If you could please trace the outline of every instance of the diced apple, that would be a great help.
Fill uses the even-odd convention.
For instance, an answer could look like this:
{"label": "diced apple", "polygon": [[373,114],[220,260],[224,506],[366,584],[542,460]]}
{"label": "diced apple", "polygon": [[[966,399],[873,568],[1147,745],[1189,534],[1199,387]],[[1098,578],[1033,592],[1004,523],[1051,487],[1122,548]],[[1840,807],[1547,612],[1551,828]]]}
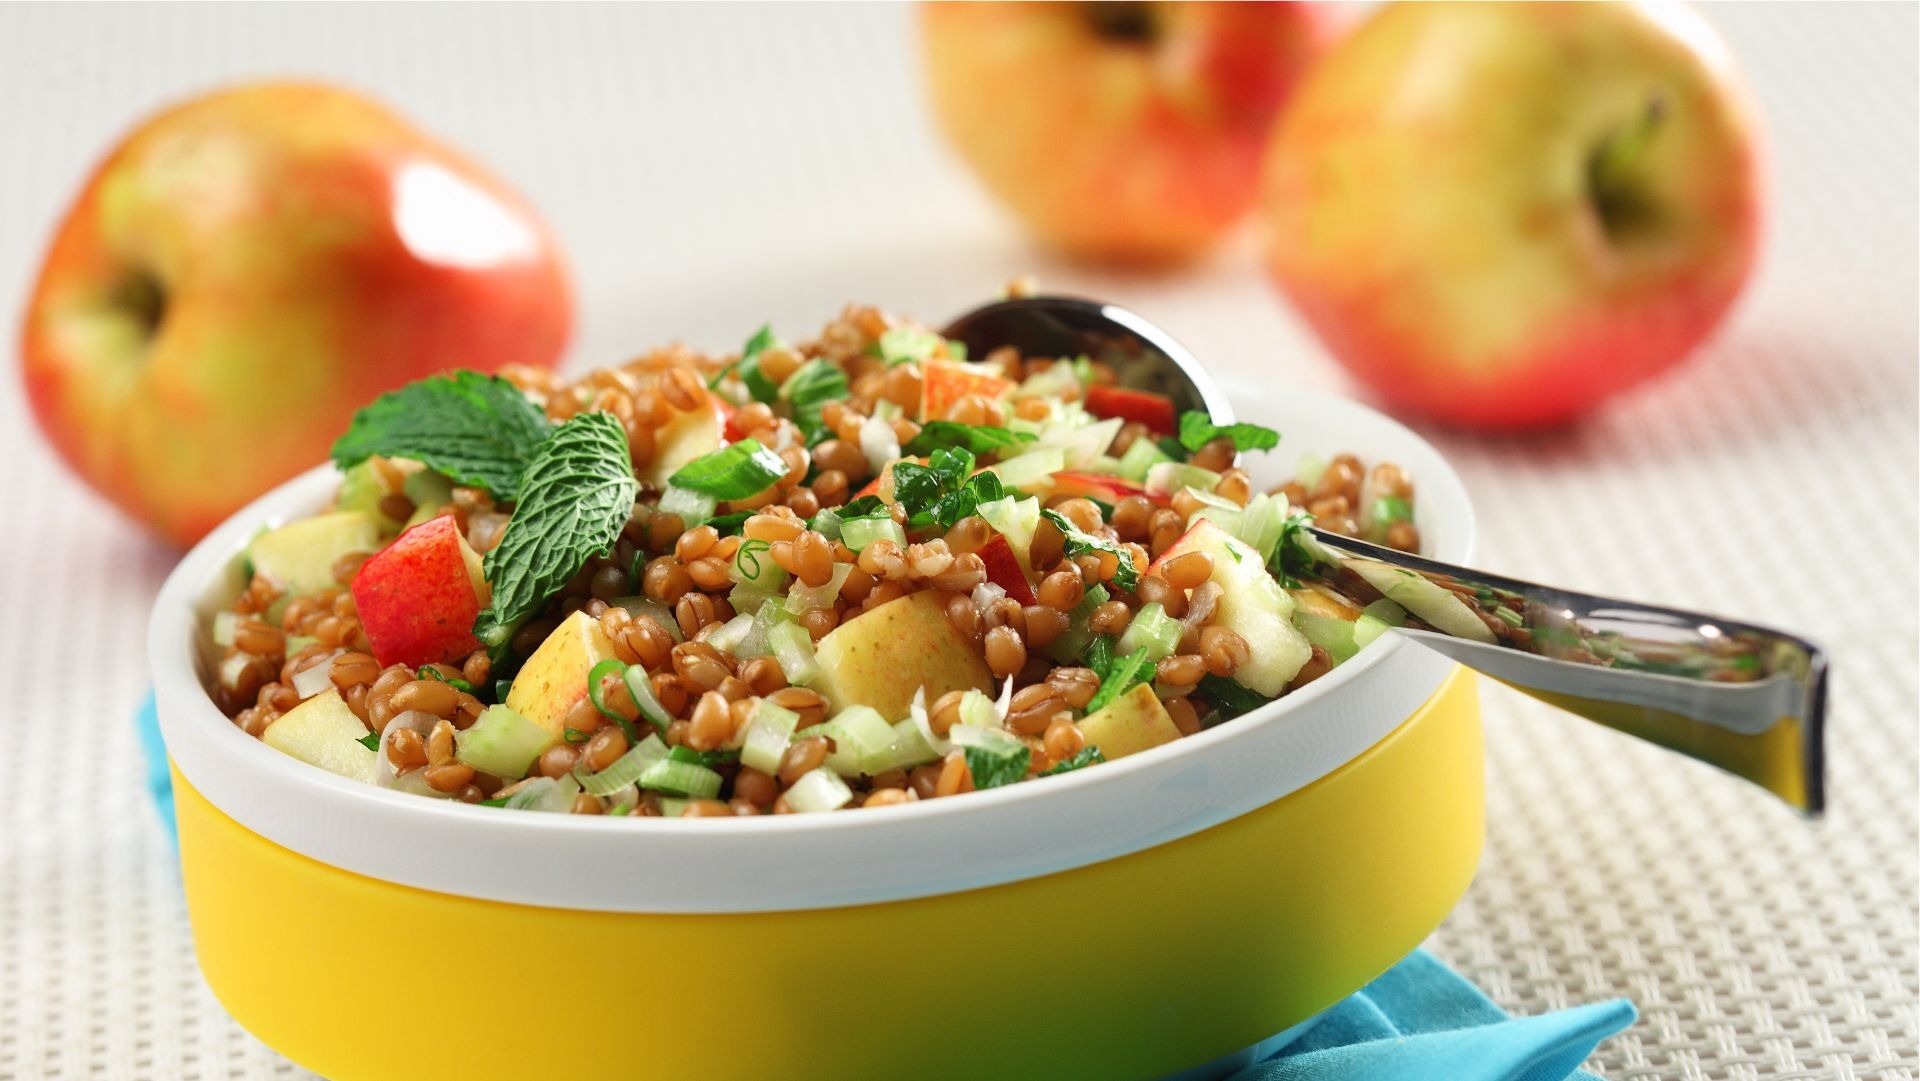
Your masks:
{"label": "diced apple", "polygon": [[532,654],[514,678],[505,705],[519,715],[543,727],[557,739],[563,736],[567,713],[588,694],[587,675],[598,663],[616,656],[613,645],[601,629],[599,621],[583,612],[575,612],[550,634]]}
{"label": "diced apple", "polygon": [[1311,656],[1311,645],[1290,620],[1296,604],[1267,571],[1258,552],[1204,517],[1196,522],[1149,567],[1154,572],[1179,555],[1197,551],[1212,557],[1211,579],[1223,589],[1216,610],[1215,622],[1240,634],[1250,648],[1250,660],[1233,673],[1234,680],[1266,697],[1277,697]]}
{"label": "diced apple", "polygon": [[639,479],[663,489],[671,476],[691,461],[721,448],[727,441],[725,433],[728,417],[718,400],[709,396],[707,407],[684,412],[676,412],[668,422],[655,431],[655,448],[653,458],[638,474]]}
{"label": "diced apple", "polygon": [[1110,761],[1176,740],[1181,734],[1150,684],[1141,683],[1117,697],[1105,707],[1089,715],[1077,724],[1088,745],[1099,748],[1104,759]]}
{"label": "diced apple", "polygon": [[1310,583],[1287,591],[1296,603],[1292,621],[1312,645],[1317,645],[1326,650],[1335,662],[1344,662],[1357,652],[1359,645],[1356,641],[1356,621],[1362,617],[1362,610],[1315,583]]}
{"label": "diced apple", "polygon": [[368,735],[368,728],[350,709],[336,690],[331,689],[304,701],[269,724],[262,734],[262,741],[273,748],[307,763],[363,783],[375,783],[377,754],[359,741]]}
{"label": "diced apple", "polygon": [[992,373],[982,366],[930,359],[922,363],[922,391],[919,414],[921,421],[944,419],[953,405],[969,395],[982,395],[996,400],[1010,394],[1017,384]]}
{"label": "diced apple", "polygon": [[1052,494],[1060,496],[1083,496],[1113,505],[1130,496],[1138,496],[1163,507],[1171,504],[1170,496],[1149,491],[1145,486],[1117,476],[1069,471],[1063,471],[1053,474]]}
{"label": "diced apple", "polygon": [[400,522],[386,517],[380,510],[380,503],[392,493],[382,472],[373,459],[368,459],[344,471],[334,507],[339,511],[362,511],[375,516],[383,531],[396,531],[402,526]]}
{"label": "diced apple", "polygon": [[248,545],[248,556],[257,572],[282,586],[290,594],[311,593],[335,584],[333,564],[346,554],[377,551],[381,545],[380,519],[371,511],[345,510],[300,519],[259,535]]}
{"label": "diced apple", "polygon": [[453,515],[444,515],[414,526],[365,563],[351,584],[358,614],[379,663],[417,665],[460,659],[481,646],[473,631],[474,622],[489,597],[479,557],[466,542]]}
{"label": "diced apple", "polygon": [[996,533],[977,553],[985,565],[988,580],[1006,590],[1007,595],[1023,605],[1033,605],[1036,600],[1022,560],[1014,551],[1005,536]]}
{"label": "diced apple", "polygon": [[1087,389],[1083,404],[1089,413],[1100,418],[1116,418],[1143,424],[1157,435],[1175,435],[1177,428],[1176,413],[1173,402],[1166,396],[1148,391],[1100,384],[1094,384]]}
{"label": "diced apple", "polygon": [[809,687],[825,696],[835,712],[857,705],[869,706],[890,720],[906,717],[916,691],[924,687],[928,703],[949,691],[969,688],[989,692],[993,680],[977,646],[954,628],[936,591],[922,591],[885,603],[840,625],[816,644],[815,655],[821,671]]}

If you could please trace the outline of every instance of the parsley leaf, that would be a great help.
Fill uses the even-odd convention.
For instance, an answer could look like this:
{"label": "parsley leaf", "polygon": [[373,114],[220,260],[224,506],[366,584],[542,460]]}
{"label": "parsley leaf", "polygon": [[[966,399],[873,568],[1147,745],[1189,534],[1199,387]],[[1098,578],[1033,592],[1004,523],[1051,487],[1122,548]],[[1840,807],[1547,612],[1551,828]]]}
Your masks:
{"label": "parsley leaf", "polygon": [[974,455],[965,448],[935,449],[925,465],[903,460],[893,464],[894,497],[909,512],[909,526],[918,527],[935,524],[947,529],[974,513],[980,504],[1001,498],[1005,492],[999,476],[989,470],[974,475]]}
{"label": "parsley leaf", "polygon": [[845,373],[826,359],[815,359],[802,366],[779,388],[778,397],[788,402],[794,422],[801,430],[809,446],[819,441],[827,432],[820,418],[821,408],[827,401],[843,399],[849,394],[849,384]]}
{"label": "parsley leaf", "polygon": [[330,456],[344,470],[374,456],[400,457],[418,460],[460,484],[483,488],[504,502],[517,499],[522,473],[553,431],[543,410],[504,378],[471,371],[458,371],[449,375],[428,377],[381,396],[355,414],[346,432],[334,443]]}
{"label": "parsley leaf", "polygon": [[518,504],[498,545],[484,555],[483,570],[492,588],[492,602],[477,618],[474,633],[489,646],[496,661],[503,660],[514,631],[578,572],[591,554],[610,552],[632,512],[639,485],[633,476],[625,433],[618,419],[603,411],[578,414],[556,428],[525,470]]}
{"label": "parsley leaf", "polygon": [[1269,569],[1285,588],[1299,588],[1300,579],[1312,575],[1318,562],[1307,531],[1313,520],[1312,514],[1295,507],[1289,513],[1282,526],[1282,531],[1269,564]]}
{"label": "parsley leaf", "polygon": [[1148,661],[1148,650],[1142,648],[1113,661],[1098,690],[1086,707],[1086,712],[1090,714],[1103,708],[1134,686],[1150,678],[1155,669]]}
{"label": "parsley leaf", "polygon": [[1237,451],[1273,449],[1280,442],[1280,434],[1272,429],[1249,423],[1237,423],[1226,425],[1215,425],[1208,414],[1198,411],[1190,411],[1182,414],[1179,421],[1178,443],[1188,452],[1196,452],[1213,439],[1224,436],[1231,439]]}
{"label": "parsley leaf", "polygon": [[877,495],[865,495],[852,500],[839,508],[837,512],[842,522],[856,518],[881,517],[890,515],[886,505]]}
{"label": "parsley leaf", "polygon": [[1014,783],[1023,779],[1031,759],[1031,751],[1025,744],[1014,742],[1004,750],[978,746],[963,747],[965,761],[976,789],[986,789]]}
{"label": "parsley leaf", "polygon": [[1003,427],[966,424],[952,421],[934,420],[923,426],[920,433],[903,448],[903,454],[919,456],[929,455],[933,450],[947,448],[963,448],[976,455],[994,453],[1034,441],[1036,437],[1031,433],[1011,431]]}
{"label": "parsley leaf", "polygon": [[381,738],[381,734],[376,732],[370,732],[365,735],[355,740],[370,751],[378,752]]}
{"label": "parsley leaf", "polygon": [[1085,666],[1092,670],[1104,681],[1110,672],[1114,659],[1114,649],[1117,639],[1111,635],[1100,635],[1095,637],[1088,647],[1085,658]]}
{"label": "parsley leaf", "polygon": [[740,532],[746,520],[757,512],[751,511],[744,511],[710,518],[703,524],[711,526],[722,536],[730,536]]}
{"label": "parsley leaf", "polygon": [[1104,755],[1098,747],[1089,745],[1083,748],[1070,757],[1058,762],[1037,774],[1042,777],[1066,773],[1106,761]]}
{"label": "parsley leaf", "polygon": [[787,466],[781,456],[749,437],[688,462],[668,479],[671,486],[705,494],[720,500],[744,499],[764,491],[786,474]]}
{"label": "parsley leaf", "polygon": [[1055,526],[1061,533],[1064,539],[1063,551],[1066,556],[1071,557],[1092,552],[1111,553],[1117,558],[1117,566],[1111,580],[1121,589],[1133,589],[1138,583],[1139,573],[1120,544],[1085,533],[1057,511],[1050,508],[1040,510],[1041,517]]}
{"label": "parsley leaf", "polygon": [[1267,703],[1269,699],[1229,678],[1209,674],[1202,677],[1195,691],[1219,712],[1224,720],[1239,716]]}

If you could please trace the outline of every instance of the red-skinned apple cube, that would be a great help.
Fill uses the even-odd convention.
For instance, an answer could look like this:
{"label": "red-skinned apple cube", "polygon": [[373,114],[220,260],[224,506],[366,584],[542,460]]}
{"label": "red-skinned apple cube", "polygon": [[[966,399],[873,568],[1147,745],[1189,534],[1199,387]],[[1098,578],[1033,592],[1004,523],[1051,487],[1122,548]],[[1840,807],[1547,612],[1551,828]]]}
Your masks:
{"label": "red-skinned apple cube", "polygon": [[1170,496],[1152,493],[1143,485],[1116,476],[1063,471],[1053,475],[1053,494],[1061,496],[1084,496],[1113,505],[1130,496],[1138,496],[1156,505],[1172,505]]}
{"label": "red-skinned apple cube", "polygon": [[963,398],[976,394],[998,400],[1013,390],[1015,385],[1012,381],[993,375],[983,373],[957,363],[929,360],[923,364],[922,394],[920,406],[920,419],[925,420],[944,419],[951,408]]}
{"label": "red-skinned apple cube", "polygon": [[479,575],[480,558],[467,544],[455,518],[448,514],[414,526],[365,563],[351,585],[358,615],[380,665],[404,664],[410,667],[463,658],[482,645],[473,633],[473,625],[484,604],[484,580]]}
{"label": "red-skinned apple cube", "polygon": [[1117,418],[1143,424],[1157,435],[1175,435],[1177,428],[1177,418],[1173,402],[1164,395],[1135,389],[1095,384],[1087,389],[1084,405],[1088,412],[1099,418]]}
{"label": "red-skinned apple cube", "polygon": [[978,553],[984,563],[988,580],[1006,590],[1007,595],[1023,605],[1032,605],[1037,601],[1019,559],[1004,536],[996,534]]}

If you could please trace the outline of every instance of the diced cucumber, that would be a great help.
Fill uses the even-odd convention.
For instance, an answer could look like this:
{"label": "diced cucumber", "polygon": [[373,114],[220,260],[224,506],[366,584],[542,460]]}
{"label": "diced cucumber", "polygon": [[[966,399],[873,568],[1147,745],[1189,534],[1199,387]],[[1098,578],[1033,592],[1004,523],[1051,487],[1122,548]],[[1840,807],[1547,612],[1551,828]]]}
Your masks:
{"label": "diced cucumber", "polygon": [[555,736],[546,729],[505,706],[497,704],[489,707],[466,730],[456,733],[456,758],[481,772],[509,780],[523,778],[537,757],[555,742]]}
{"label": "diced cucumber", "polygon": [[806,686],[819,676],[821,668],[816,658],[812,640],[805,628],[795,622],[780,622],[773,625],[768,634],[769,645],[788,683],[794,686]]}
{"label": "diced cucumber", "polygon": [[1154,439],[1141,438],[1135,440],[1119,459],[1115,471],[1116,475],[1137,482],[1144,482],[1150,468],[1160,463],[1172,461],[1171,457],[1161,450]]}
{"label": "diced cucumber", "polygon": [[876,540],[887,539],[902,547],[906,546],[906,537],[903,528],[889,517],[853,518],[842,523],[841,540],[849,548],[856,552],[861,552]]}
{"label": "diced cucumber", "polygon": [[712,497],[703,493],[669,484],[662,494],[657,506],[657,513],[670,513],[678,515],[689,528],[713,518],[718,502]]}
{"label": "diced cucumber", "polygon": [[1185,487],[1190,487],[1204,493],[1212,493],[1222,476],[1218,473],[1185,463],[1168,461],[1151,466],[1146,473],[1145,486],[1151,494],[1169,496]]}
{"label": "diced cucumber", "polygon": [[814,813],[832,811],[844,806],[853,799],[853,793],[847,784],[831,770],[823,765],[800,777],[784,794],[788,806],[798,813]]}
{"label": "diced cucumber", "polygon": [[768,774],[776,773],[797,725],[797,714],[763,698],[756,707],[753,719],[749,722],[740,751],[740,761],[744,765]]}
{"label": "diced cucumber", "polygon": [[1115,648],[1115,656],[1125,656],[1144,649],[1149,662],[1157,662],[1173,653],[1184,630],[1183,623],[1166,615],[1163,606],[1157,602],[1151,602],[1142,606],[1134,616]]}
{"label": "diced cucumber", "polygon": [[216,645],[227,647],[233,645],[236,626],[240,619],[239,614],[231,611],[221,611],[214,616],[211,627],[213,640]]}
{"label": "diced cucumber", "polygon": [[831,738],[835,746],[825,760],[825,766],[841,776],[852,777],[883,770],[895,735],[893,728],[878,712],[869,707],[856,705],[842,711],[826,722],[794,733],[796,739],[824,736]]}

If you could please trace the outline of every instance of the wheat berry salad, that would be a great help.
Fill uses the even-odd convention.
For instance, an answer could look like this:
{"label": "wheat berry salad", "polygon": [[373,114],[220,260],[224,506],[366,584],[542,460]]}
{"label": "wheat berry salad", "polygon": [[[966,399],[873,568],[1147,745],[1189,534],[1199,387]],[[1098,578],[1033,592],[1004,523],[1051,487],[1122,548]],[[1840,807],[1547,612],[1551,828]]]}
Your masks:
{"label": "wheat berry salad", "polygon": [[1221,723],[1301,687],[1348,660],[1388,628],[1421,621],[1315,545],[1304,524],[1417,551],[1411,480],[1393,463],[1307,458],[1278,490],[1254,492],[1241,457],[1278,448],[1280,433],[1252,424],[1219,425],[1151,393],[1117,386],[1105,366],[1079,357],[967,356],[959,344],[875,308],[850,306],[812,341],[790,345],[762,327],[737,355],[711,356],[676,345],[569,382],[539,369],[432,377],[381,397],[359,413],[332,450],[342,478],[331,509],[260,533],[247,545],[247,586],[206,628],[221,652],[209,690],[234,724],[285,754],[366,784],[508,810],[640,817],[741,816],[888,807],[1046,778],[1142,752]]}

